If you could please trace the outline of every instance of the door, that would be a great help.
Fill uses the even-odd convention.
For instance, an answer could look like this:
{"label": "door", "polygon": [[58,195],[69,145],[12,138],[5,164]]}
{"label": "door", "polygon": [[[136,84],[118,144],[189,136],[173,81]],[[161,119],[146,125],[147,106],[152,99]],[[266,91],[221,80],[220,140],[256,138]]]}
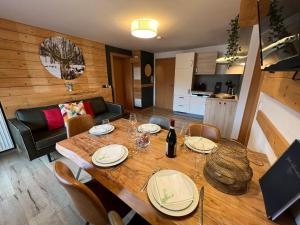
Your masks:
{"label": "door", "polygon": [[155,64],[155,106],[160,108],[171,109],[173,108],[173,97],[174,87],[175,65],[175,58],[167,58],[165,59],[156,59]]}
{"label": "door", "polygon": [[133,109],[133,86],[132,69],[130,61],[130,57],[126,55],[116,54],[112,53],[111,56],[112,74],[113,88],[114,102],[120,104],[124,106],[125,110],[129,110]]}

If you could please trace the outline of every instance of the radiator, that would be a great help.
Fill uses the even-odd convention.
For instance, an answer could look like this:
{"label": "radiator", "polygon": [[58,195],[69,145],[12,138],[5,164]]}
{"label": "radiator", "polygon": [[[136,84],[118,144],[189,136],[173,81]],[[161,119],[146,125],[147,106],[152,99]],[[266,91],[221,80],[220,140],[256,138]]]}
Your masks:
{"label": "radiator", "polygon": [[0,103],[0,152],[10,149],[14,148],[14,145],[9,132],[5,118],[3,110]]}

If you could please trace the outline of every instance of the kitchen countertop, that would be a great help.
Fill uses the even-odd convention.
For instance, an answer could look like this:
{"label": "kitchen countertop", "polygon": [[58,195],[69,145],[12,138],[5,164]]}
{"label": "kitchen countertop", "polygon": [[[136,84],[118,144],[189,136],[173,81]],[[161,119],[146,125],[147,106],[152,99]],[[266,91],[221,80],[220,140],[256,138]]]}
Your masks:
{"label": "kitchen countertop", "polygon": [[238,97],[236,94],[234,99],[219,98],[215,97],[207,97],[207,100],[212,100],[221,101],[219,100],[226,101],[230,101],[234,102],[238,101]]}
{"label": "kitchen countertop", "polygon": [[217,97],[209,97],[214,94],[212,93],[214,92],[204,91],[191,91],[191,96],[198,97],[200,97],[212,100],[217,100],[232,101],[238,101],[238,97],[236,94],[235,97],[234,99],[219,98]]}

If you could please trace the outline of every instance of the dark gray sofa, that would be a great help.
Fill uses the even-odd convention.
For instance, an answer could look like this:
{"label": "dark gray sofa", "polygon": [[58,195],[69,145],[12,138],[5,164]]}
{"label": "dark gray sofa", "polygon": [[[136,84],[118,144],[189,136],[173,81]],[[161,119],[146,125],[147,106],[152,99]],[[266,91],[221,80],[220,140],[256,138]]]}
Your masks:
{"label": "dark gray sofa", "polygon": [[[55,151],[55,144],[60,141],[67,138],[66,131],[65,127],[49,131],[47,126],[47,122],[43,112],[41,111],[45,109],[58,108],[58,105],[53,105],[49,106],[25,109],[20,109],[16,111],[16,118],[8,120],[8,124],[17,147],[19,149],[27,152],[29,159],[32,160],[39,157],[47,154],[50,161],[51,161],[50,153]],[[94,112],[96,124],[101,124],[103,119],[115,120],[123,117],[123,109],[122,105],[105,102],[102,97],[97,97],[95,98],[82,100],[85,101],[89,101]]]}

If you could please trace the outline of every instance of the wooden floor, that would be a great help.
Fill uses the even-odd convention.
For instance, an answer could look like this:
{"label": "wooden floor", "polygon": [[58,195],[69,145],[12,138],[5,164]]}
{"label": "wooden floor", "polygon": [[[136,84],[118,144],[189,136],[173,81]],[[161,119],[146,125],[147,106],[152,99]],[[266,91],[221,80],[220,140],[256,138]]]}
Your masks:
{"label": "wooden floor", "polygon": [[184,125],[185,126],[190,123],[198,122],[198,123],[203,121],[204,120],[200,117],[193,117],[190,115],[185,114],[181,113],[174,113],[174,112],[170,110],[157,108],[153,107],[148,107],[150,108],[140,109],[136,109],[132,112],[136,113],[138,121],[141,122],[147,122],[152,115],[158,115],[163,116],[169,119],[171,119],[171,118],[175,120],[175,126],[176,130],[180,132],[180,131]]}
{"label": "wooden floor", "polygon": [[[43,159],[37,159],[29,162],[24,153],[14,150],[12,151],[4,152],[0,154],[0,225],[76,225],[82,225],[86,223],[78,214],[66,192],[58,183]],[[181,129],[181,126],[190,122],[201,122],[201,120],[181,115],[174,115],[171,111],[167,110],[151,108],[135,110],[139,122],[147,122],[151,115],[160,115],[176,119],[176,129]]]}

